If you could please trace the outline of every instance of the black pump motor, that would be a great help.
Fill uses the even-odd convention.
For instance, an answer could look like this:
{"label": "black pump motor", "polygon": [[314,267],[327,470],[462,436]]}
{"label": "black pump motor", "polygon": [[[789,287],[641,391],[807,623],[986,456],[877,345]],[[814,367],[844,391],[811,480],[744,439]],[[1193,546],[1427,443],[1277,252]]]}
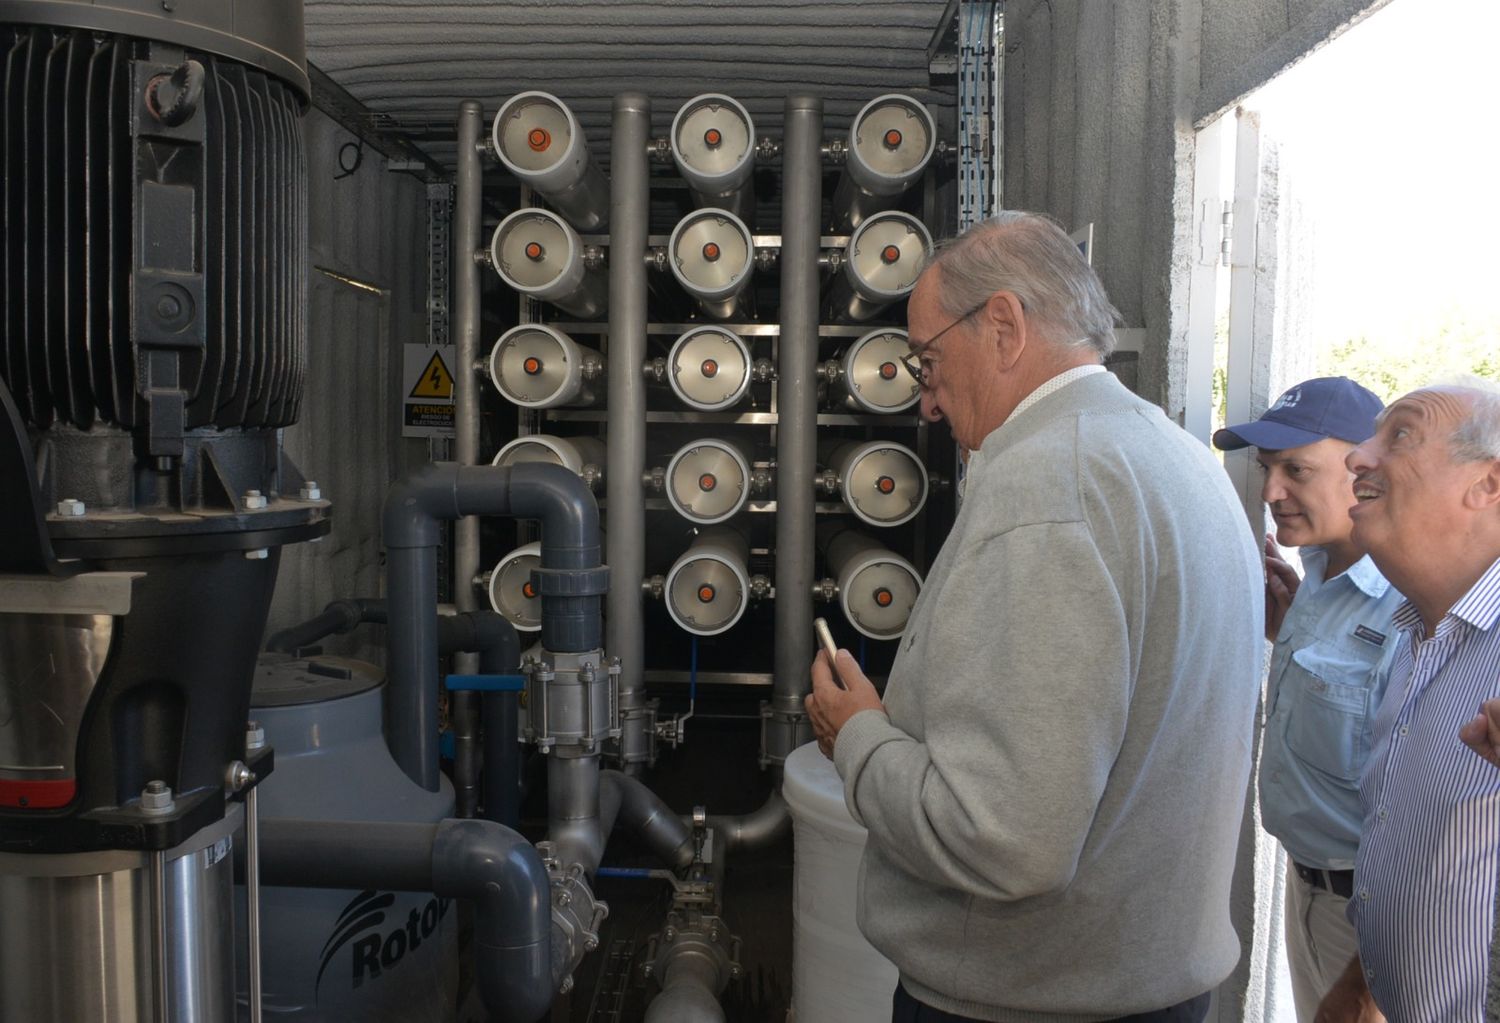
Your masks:
{"label": "black pump motor", "polygon": [[[0,756],[0,852],[169,847],[225,815],[225,768],[243,757],[250,686],[282,545],[326,534],[328,505],[281,452],[278,429],[295,422],[302,392],[306,344],[306,181],[300,117],[308,98],[300,0],[238,0],[194,5],[124,0],[105,5],[57,0],[0,0],[0,170],[0,574],[0,653]],[[143,814],[139,796],[155,780],[176,793],[171,813]]]}

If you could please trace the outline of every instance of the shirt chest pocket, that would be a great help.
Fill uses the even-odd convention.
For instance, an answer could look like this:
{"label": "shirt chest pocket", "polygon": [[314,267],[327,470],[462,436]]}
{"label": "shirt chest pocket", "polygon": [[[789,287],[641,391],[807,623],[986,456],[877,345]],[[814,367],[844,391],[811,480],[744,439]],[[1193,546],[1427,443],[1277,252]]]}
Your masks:
{"label": "shirt chest pocket", "polygon": [[1357,782],[1369,749],[1368,725],[1370,696],[1369,681],[1374,665],[1327,644],[1315,644],[1292,653],[1278,700],[1290,700],[1285,736],[1288,749],[1309,766],[1347,782]]}

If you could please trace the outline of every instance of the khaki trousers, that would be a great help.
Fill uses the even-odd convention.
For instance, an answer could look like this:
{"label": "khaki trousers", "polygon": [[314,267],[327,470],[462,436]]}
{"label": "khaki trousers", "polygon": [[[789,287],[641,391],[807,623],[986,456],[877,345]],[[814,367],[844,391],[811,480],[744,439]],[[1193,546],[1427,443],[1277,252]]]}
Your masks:
{"label": "khaki trousers", "polygon": [[1300,879],[1288,858],[1285,909],[1286,947],[1298,1023],[1312,1023],[1319,1003],[1358,952],[1358,942],[1355,930],[1344,914],[1349,900],[1324,889],[1313,887]]}

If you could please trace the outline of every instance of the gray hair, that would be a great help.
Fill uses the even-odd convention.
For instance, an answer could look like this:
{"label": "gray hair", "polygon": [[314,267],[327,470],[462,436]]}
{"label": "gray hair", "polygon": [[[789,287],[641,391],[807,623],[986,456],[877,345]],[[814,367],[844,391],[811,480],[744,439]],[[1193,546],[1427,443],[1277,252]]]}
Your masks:
{"label": "gray hair", "polygon": [[1455,462],[1481,461],[1500,458],[1500,384],[1477,376],[1464,376],[1437,386],[1458,391],[1470,399],[1469,413],[1455,429],[1450,438],[1450,453]]}
{"label": "gray hair", "polygon": [[940,268],[939,308],[955,317],[974,310],[997,291],[1014,292],[1028,316],[1046,326],[1049,339],[1062,346],[1092,349],[1102,360],[1113,352],[1116,342],[1113,326],[1122,321],[1097,275],[1062,228],[1045,215],[1020,211],[1005,211],[941,245],[932,266]]}

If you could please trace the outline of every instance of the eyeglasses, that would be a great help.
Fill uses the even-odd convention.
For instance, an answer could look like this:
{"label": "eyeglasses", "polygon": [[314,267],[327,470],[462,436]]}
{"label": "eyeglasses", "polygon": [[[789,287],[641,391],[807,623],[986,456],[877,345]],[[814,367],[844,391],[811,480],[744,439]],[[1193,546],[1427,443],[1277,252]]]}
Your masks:
{"label": "eyeglasses", "polygon": [[927,389],[930,385],[930,370],[922,365],[920,359],[921,353],[927,349],[946,333],[981,310],[988,304],[989,295],[984,300],[960,315],[947,325],[927,339],[920,350],[907,353],[899,359],[904,368],[916,379],[920,387]]}

